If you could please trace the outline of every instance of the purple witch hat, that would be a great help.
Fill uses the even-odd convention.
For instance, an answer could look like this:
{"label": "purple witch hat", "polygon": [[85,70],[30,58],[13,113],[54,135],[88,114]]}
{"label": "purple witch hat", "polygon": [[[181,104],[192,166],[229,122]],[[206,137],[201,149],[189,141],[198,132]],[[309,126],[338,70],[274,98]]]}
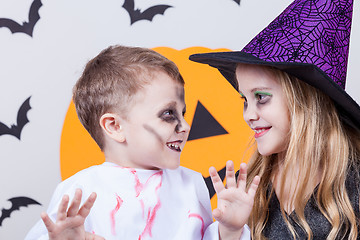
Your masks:
{"label": "purple witch hat", "polygon": [[221,52],[190,55],[190,60],[207,64],[218,69],[229,82],[238,90],[237,82],[235,76],[235,71],[237,63],[259,64],[278,68],[321,90],[332,98],[340,111],[340,116],[349,124],[360,129],[360,107],[345,91],[345,86],[352,16],[353,0],[296,0],[283,11],[283,12],[240,51]]}

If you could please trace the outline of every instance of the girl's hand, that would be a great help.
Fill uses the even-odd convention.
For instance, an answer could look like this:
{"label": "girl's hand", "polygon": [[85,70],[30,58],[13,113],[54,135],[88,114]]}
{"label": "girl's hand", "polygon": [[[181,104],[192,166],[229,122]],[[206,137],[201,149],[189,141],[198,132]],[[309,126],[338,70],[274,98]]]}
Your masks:
{"label": "girl's hand", "polygon": [[261,177],[256,176],[253,180],[247,192],[246,189],[247,172],[246,165],[244,162],[240,166],[238,181],[236,182],[235,178],[234,165],[232,161],[228,161],[226,164],[226,185],[225,187],[215,168],[212,166],[209,170],[210,174],[218,200],[217,208],[213,210],[213,216],[219,223],[219,233],[221,239],[240,239],[244,225],[247,223],[253,207],[255,194]]}

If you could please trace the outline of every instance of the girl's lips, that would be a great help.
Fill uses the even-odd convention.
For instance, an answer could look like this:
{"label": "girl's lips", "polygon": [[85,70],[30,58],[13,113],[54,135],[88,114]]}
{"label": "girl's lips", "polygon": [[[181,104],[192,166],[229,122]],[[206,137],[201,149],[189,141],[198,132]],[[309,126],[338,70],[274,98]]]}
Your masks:
{"label": "girl's lips", "polygon": [[257,138],[258,138],[266,134],[271,128],[272,127],[260,127],[262,128],[257,128],[253,129],[255,133],[254,137]]}

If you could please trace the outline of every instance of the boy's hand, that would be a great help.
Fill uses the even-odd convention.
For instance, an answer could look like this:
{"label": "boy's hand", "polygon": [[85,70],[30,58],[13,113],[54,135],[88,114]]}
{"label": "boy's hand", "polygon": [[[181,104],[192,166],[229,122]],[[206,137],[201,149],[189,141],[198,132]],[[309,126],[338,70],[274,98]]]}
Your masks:
{"label": "boy's hand", "polygon": [[233,161],[228,161],[226,164],[226,186],[224,186],[222,181],[214,167],[210,167],[209,171],[218,199],[217,208],[213,210],[213,216],[219,223],[219,234],[221,239],[240,239],[244,226],[247,222],[253,207],[255,194],[260,180],[260,176],[256,176],[250,186],[247,193],[246,190],[246,183],[247,173],[246,164],[242,163],[240,166],[238,181],[236,183]]}
{"label": "boy's hand", "polygon": [[82,196],[82,191],[78,188],[75,193],[74,197],[68,210],[69,197],[68,195],[64,195],[58,209],[57,219],[55,224],[46,213],[42,213],[41,217],[48,231],[49,239],[52,240],[59,240],[82,239],[104,239],[96,235],[85,232],[84,225],[85,220],[87,216],[88,216],[96,198],[96,193],[92,193],[79,210]]}

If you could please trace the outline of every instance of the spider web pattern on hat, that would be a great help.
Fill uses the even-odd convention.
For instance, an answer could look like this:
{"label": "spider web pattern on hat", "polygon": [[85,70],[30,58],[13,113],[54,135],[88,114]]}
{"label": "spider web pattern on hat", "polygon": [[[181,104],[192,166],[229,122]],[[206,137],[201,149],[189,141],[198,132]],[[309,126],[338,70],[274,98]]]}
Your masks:
{"label": "spider web pattern on hat", "polygon": [[242,51],[250,54],[268,62],[289,62],[314,64],[333,80],[338,85],[343,89],[345,88],[351,26],[353,4],[353,0],[314,0],[310,1],[296,0],[287,7],[269,26],[256,36]]}

